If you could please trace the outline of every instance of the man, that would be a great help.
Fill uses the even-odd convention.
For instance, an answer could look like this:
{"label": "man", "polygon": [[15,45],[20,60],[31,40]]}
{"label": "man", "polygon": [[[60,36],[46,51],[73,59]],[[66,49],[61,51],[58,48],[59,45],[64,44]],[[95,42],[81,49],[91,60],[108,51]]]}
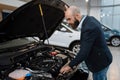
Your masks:
{"label": "man", "polygon": [[83,16],[81,15],[79,10],[78,8],[74,6],[70,6],[70,7],[66,9],[65,13],[65,17],[68,23],[71,25],[73,29],[81,30],[81,35],[80,46],[81,44],[80,50],[76,56],[68,65],[61,68],[60,73],[62,73],[63,74],[68,72],[75,68],[77,65],[83,61],[85,61],[86,64],[88,68],[93,74],[93,80],[107,80],[106,74],[108,70],[110,63],[111,65],[112,60],[112,56],[110,51],[108,47],[107,46],[106,41],[104,37],[103,30],[101,29],[101,25],[99,21],[97,21],[94,17],[90,16]]}

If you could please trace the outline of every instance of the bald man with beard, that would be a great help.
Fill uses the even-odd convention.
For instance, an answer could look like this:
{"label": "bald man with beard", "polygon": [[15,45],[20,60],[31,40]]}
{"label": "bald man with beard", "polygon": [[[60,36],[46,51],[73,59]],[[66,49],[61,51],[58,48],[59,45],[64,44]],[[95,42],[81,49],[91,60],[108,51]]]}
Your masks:
{"label": "bald man with beard", "polygon": [[102,26],[98,20],[91,16],[89,16],[81,15],[79,8],[75,6],[70,6],[70,7],[66,9],[65,14],[65,18],[70,25],[71,25],[73,29],[80,30],[81,32],[80,47],[80,51],[79,51],[74,59],[70,61],[70,62],[67,66],[63,66],[60,71],[60,73],[64,74],[69,72],[71,71],[79,64],[83,61],[85,61],[86,64],[88,68],[93,74],[93,80],[107,80],[107,76],[106,76],[110,63],[111,65],[112,60],[112,56],[110,51],[106,43],[105,37],[104,36],[103,31],[101,27]]}

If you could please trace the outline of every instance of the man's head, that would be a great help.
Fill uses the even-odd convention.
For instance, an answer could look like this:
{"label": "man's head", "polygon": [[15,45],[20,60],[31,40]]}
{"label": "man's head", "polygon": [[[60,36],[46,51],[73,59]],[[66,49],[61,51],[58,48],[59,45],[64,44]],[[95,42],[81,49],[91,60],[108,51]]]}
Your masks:
{"label": "man's head", "polygon": [[79,8],[78,8],[75,6],[70,6],[70,7],[66,9],[65,13],[65,17],[67,21],[72,27],[74,29],[78,26],[79,22],[80,21],[82,16],[81,16]]}

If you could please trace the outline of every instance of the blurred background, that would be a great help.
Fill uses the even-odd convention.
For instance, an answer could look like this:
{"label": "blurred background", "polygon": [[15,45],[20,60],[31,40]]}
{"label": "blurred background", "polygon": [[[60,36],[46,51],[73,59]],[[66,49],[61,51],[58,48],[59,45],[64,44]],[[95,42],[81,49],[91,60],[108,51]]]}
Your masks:
{"label": "blurred background", "polygon": [[[90,15],[96,17],[99,21],[108,26],[112,28],[114,28],[120,30],[120,0],[62,0],[65,2],[70,5],[75,5],[79,7],[80,7],[81,13],[85,15]],[[30,0],[0,0],[0,20],[2,20],[2,15],[1,17],[2,12],[10,12],[14,10],[15,8],[20,6],[26,2],[32,1]]]}

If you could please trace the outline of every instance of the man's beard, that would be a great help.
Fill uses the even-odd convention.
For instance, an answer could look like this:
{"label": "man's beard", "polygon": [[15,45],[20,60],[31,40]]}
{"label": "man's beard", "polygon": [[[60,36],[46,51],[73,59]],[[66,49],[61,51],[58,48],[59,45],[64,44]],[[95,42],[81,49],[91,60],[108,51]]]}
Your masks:
{"label": "man's beard", "polygon": [[77,20],[75,20],[74,24],[71,24],[72,28],[75,29],[77,28],[80,22]]}

